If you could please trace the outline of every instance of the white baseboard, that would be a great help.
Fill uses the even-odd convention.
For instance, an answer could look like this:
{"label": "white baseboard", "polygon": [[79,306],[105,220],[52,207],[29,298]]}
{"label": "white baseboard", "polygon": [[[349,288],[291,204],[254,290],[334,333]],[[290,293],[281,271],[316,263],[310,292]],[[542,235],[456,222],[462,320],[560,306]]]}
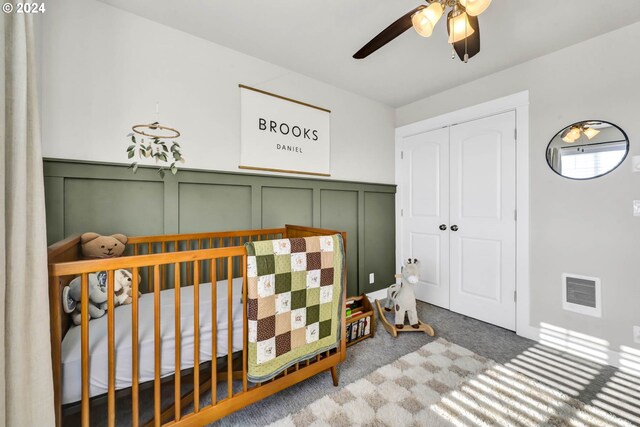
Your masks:
{"label": "white baseboard", "polygon": [[366,294],[370,301],[373,301],[377,299],[381,300],[386,298],[387,296],[387,288],[375,291]]}

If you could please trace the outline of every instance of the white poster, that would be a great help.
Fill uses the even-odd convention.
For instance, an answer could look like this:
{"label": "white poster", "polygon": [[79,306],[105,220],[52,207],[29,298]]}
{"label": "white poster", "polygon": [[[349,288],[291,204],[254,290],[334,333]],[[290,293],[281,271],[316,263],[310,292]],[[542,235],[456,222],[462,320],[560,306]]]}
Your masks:
{"label": "white poster", "polygon": [[241,151],[240,168],[330,176],[330,111],[241,85]]}

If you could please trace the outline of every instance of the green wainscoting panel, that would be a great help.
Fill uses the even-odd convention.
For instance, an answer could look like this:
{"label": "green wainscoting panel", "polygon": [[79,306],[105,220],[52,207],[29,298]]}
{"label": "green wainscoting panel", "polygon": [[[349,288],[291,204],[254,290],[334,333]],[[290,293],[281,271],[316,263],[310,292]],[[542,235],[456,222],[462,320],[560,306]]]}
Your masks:
{"label": "green wainscoting panel", "polygon": [[251,204],[251,186],[242,186],[209,184],[179,183],[179,233],[238,230],[252,229]]}
{"label": "green wainscoting panel", "polygon": [[47,215],[47,241],[50,243],[61,240],[65,237],[64,232],[64,179],[60,177],[45,177],[44,182],[46,198],[45,199],[45,207]]}
{"label": "green wainscoting panel", "polygon": [[82,233],[88,231],[92,231],[102,234],[122,233],[126,235],[140,235],[163,234],[164,230],[163,186],[161,182],[133,181],[98,179],[73,178],[64,180],[64,226],[66,234]]}
{"label": "green wainscoting panel", "polygon": [[330,229],[345,231],[347,232],[347,261],[348,287],[347,291],[349,296],[358,295],[358,274],[357,270],[358,260],[358,191],[328,190],[321,190],[320,193],[320,227]]}
{"label": "green wainscoting panel", "polygon": [[285,224],[293,224],[305,226],[313,226],[313,189],[264,187],[262,189],[262,228],[274,228],[281,227]]}
{"label": "green wainscoting panel", "polygon": [[[382,289],[387,287],[395,282],[395,228],[388,225],[395,224],[395,194],[364,192],[364,279],[361,275],[360,284],[365,283],[366,292]],[[375,281],[374,285],[369,284],[369,273],[374,273]]]}
{"label": "green wainscoting panel", "polygon": [[[129,235],[161,234],[260,228],[281,227],[286,223],[343,230],[347,232],[347,287],[350,295],[374,291],[392,284],[395,271],[395,232],[394,203],[396,187],[392,185],[360,183],[306,178],[270,176],[253,174],[191,170],[180,170],[176,176],[168,174],[162,180],[153,168],[140,167],[135,175],[124,165],[58,160],[44,160],[47,219],[47,236],[50,244],[72,234],[91,231],[107,234],[119,232]],[[376,274],[376,283],[369,286],[367,277],[371,271]]]}

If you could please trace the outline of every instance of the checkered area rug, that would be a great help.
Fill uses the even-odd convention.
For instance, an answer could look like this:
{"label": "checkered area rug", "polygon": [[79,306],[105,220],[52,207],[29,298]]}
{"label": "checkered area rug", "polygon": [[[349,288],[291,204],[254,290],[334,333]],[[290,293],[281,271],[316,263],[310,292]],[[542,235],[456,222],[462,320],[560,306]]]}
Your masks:
{"label": "checkered area rug", "polygon": [[270,425],[279,427],[326,426],[431,426],[586,426],[593,427],[616,426],[624,427],[633,425],[596,407],[584,404],[557,390],[527,377],[513,369],[477,355],[471,351],[442,339],[438,339],[357,381],[334,393],[317,400],[304,409]]}

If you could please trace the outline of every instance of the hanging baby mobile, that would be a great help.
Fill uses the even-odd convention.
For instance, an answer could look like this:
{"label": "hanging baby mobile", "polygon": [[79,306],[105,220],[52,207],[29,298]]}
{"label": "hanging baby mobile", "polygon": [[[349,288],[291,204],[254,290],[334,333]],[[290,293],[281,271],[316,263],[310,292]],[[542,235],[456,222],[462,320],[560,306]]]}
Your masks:
{"label": "hanging baby mobile", "polygon": [[[175,141],[181,135],[178,130],[167,126],[161,125],[157,119],[158,113],[158,104],[156,104],[156,121],[149,124],[139,124],[132,126],[132,132],[127,135],[132,144],[128,146],[127,151],[128,158],[131,159],[137,154],[139,159],[155,159],[155,162],[159,167],[157,172],[163,179],[168,169],[174,175],[178,172],[177,163],[184,163],[179,143]],[[133,161],[130,166],[134,173],[137,171],[139,165],[138,161]]]}

